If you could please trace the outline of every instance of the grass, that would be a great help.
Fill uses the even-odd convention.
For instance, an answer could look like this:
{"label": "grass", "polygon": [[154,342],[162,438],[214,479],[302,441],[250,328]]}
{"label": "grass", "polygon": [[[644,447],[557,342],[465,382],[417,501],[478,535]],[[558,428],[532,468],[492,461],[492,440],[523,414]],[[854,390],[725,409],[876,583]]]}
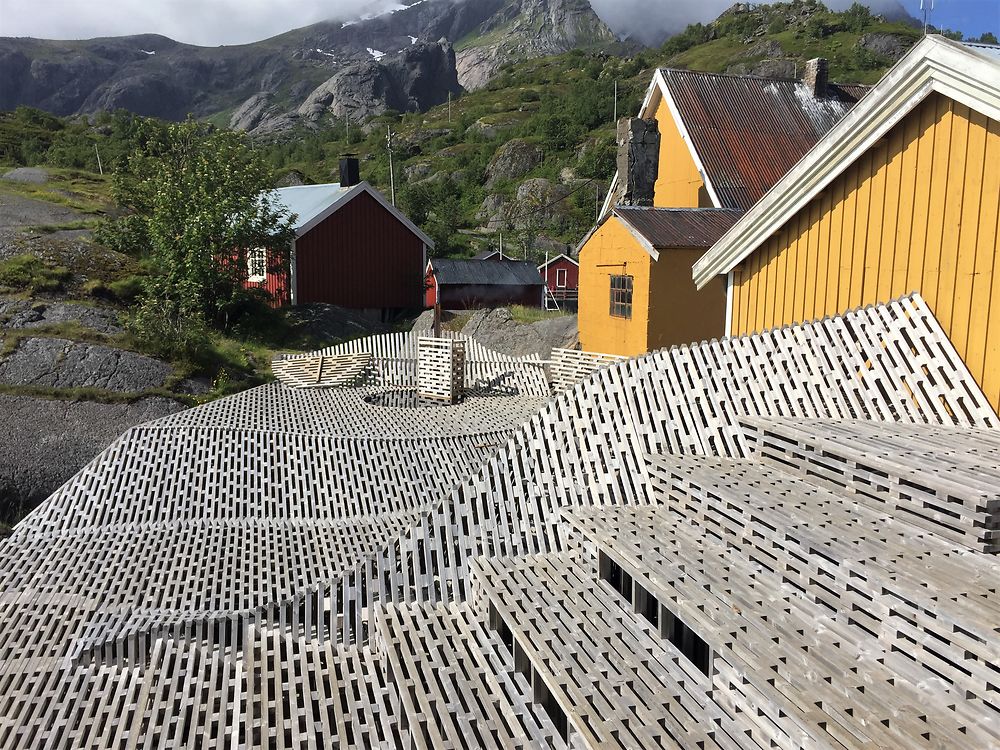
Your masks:
{"label": "grass", "polygon": [[39,165],[47,172],[49,179],[43,184],[4,182],[0,183],[0,191],[69,207],[87,214],[104,215],[113,204],[111,196],[111,180],[109,175],[101,175],[81,170]]}
{"label": "grass", "polygon": [[565,317],[571,314],[564,311],[550,311],[539,308],[530,307],[519,305],[512,305],[510,309],[514,321],[520,324],[529,324],[548,319]]}
{"label": "grass", "polygon": [[164,388],[153,388],[138,392],[122,392],[90,387],[60,388],[45,386],[0,384],[0,394],[15,396],[24,396],[41,399],[76,402],[81,401],[109,404],[133,403],[144,398],[157,397],[172,399],[190,406],[198,402],[196,397],[186,394],[179,394]]}
{"label": "grass", "polygon": [[0,348],[0,357],[4,357],[16,350],[22,340],[29,338],[60,338],[79,342],[113,346],[117,348],[130,348],[121,344],[125,341],[120,337],[111,337],[88,328],[75,321],[69,321],[64,323],[44,325],[30,328],[8,329],[4,332],[3,344]]}
{"label": "grass", "polygon": [[0,290],[27,292],[31,294],[42,292],[60,292],[73,274],[66,268],[46,262],[34,255],[26,253],[0,261]]}

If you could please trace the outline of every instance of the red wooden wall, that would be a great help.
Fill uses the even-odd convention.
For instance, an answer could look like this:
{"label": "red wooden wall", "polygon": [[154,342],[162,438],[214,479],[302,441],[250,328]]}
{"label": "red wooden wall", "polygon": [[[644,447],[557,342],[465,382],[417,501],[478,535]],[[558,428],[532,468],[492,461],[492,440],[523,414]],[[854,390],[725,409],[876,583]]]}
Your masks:
{"label": "red wooden wall", "polygon": [[[321,302],[357,309],[419,308],[423,301],[424,246],[422,241],[369,194],[361,191],[347,204],[297,239],[295,249],[297,304]],[[290,300],[289,284],[283,273],[268,273],[267,282],[256,286],[265,286],[279,304],[288,304]]]}
{"label": "red wooden wall", "polygon": [[[550,290],[555,291],[559,289],[576,290],[579,285],[579,266],[565,258],[560,258],[557,260],[551,261],[548,267],[548,281],[547,285]],[[565,287],[557,287],[557,269],[566,269],[566,283]],[[540,273],[544,281],[546,277],[546,268],[541,268]]]}

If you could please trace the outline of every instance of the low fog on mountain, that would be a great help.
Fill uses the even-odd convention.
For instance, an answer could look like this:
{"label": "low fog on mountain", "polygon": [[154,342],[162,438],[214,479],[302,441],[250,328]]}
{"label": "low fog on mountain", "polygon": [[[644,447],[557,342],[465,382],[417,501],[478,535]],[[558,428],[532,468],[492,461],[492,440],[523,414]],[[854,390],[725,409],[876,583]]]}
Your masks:
{"label": "low fog on mountain", "polygon": [[[158,33],[183,42],[204,45],[239,44],[260,40],[299,27],[325,20],[352,20],[376,15],[404,6],[396,0],[252,0],[171,0],[155,3],[144,0],[111,0],[95,5],[82,4],[74,0],[54,0],[41,4],[25,4],[15,0],[0,0],[0,36],[28,36],[59,39],[68,39],[146,33]],[[733,0],[591,0],[591,4],[600,17],[620,36],[630,36],[648,45],[658,45],[670,34],[678,32],[691,23],[709,21],[733,4]],[[870,0],[869,6],[895,18],[904,12],[899,0]],[[826,3],[833,9],[846,9],[854,0],[830,0]]]}

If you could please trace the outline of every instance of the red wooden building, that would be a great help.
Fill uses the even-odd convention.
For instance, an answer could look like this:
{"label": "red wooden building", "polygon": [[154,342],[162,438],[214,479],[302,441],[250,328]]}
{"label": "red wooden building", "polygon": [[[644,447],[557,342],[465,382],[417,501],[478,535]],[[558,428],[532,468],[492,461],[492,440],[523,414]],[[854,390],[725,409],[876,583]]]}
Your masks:
{"label": "red wooden building", "polygon": [[403,310],[420,308],[423,300],[423,275],[428,251],[434,243],[369,184],[363,182],[349,186],[334,184],[299,186],[277,189],[272,194],[297,217],[289,271],[272,268],[264,249],[248,251],[248,284],[267,289],[275,305],[295,305],[319,302],[367,311],[385,318]]}
{"label": "red wooden building", "polygon": [[546,308],[554,307],[575,309],[578,301],[579,273],[579,263],[563,253],[538,266],[538,270],[544,281],[547,289],[546,298]]}

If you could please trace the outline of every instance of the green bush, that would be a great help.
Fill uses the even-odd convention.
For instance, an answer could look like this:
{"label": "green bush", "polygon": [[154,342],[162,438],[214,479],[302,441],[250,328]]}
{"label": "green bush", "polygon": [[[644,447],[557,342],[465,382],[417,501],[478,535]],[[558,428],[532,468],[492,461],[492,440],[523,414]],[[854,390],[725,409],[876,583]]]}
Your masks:
{"label": "green bush", "polygon": [[176,362],[190,363],[196,369],[210,357],[212,349],[211,334],[204,320],[195,314],[184,313],[175,305],[163,300],[148,298],[126,318],[126,329],[141,350],[154,356]]}
{"label": "green bush", "polygon": [[64,285],[71,277],[69,270],[63,267],[48,264],[32,254],[22,254],[0,262],[0,287],[32,293],[61,291]]}

